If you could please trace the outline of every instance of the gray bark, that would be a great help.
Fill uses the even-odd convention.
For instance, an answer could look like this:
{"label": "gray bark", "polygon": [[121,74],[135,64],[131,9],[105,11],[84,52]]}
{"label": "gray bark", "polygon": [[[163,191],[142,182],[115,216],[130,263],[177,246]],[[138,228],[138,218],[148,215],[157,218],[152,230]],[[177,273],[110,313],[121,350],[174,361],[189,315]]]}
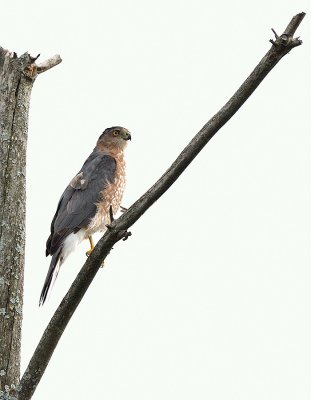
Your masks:
{"label": "gray bark", "polygon": [[20,374],[20,359],[24,269],[25,247],[25,220],[26,198],[26,155],[29,105],[32,86],[37,75],[57,64],[61,61],[59,56],[37,66],[34,62],[35,58],[26,53],[20,57],[0,47],[0,399],[14,399],[18,397]]}
{"label": "gray bark", "polygon": [[34,79],[31,68],[33,60],[27,53],[18,58],[15,54],[0,48],[0,350],[0,397],[15,396],[15,389],[19,382],[20,374],[20,357],[23,291],[25,240],[26,168],[26,152],[30,95]]}
{"label": "gray bark", "polygon": [[294,40],[293,36],[305,14],[301,13],[293,17],[293,18],[284,32],[281,36],[276,36],[276,40],[272,42],[272,46],[243,84],[218,113],[214,115],[200,131],[194,137],[188,145],[161,178],[126,211],[121,217],[113,222],[103,237],[98,243],[91,255],[87,260],[52,318],[45,331],[21,380],[21,387],[20,400],[27,400],[31,398],[45,370],[61,336],[78,305],[95,276],[103,261],[116,242],[129,236],[126,230],[136,222],[150,206],[165,193],[209,141],[218,131],[239,109],[255,90],[265,77],[290,50],[302,43],[298,38]]}

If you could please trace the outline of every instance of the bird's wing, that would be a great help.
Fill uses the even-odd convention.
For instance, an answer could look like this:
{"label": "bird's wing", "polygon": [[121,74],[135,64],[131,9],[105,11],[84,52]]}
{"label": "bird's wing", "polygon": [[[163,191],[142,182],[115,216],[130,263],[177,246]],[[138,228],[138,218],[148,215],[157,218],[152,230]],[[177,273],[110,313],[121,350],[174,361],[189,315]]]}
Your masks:
{"label": "bird's wing", "polygon": [[80,171],[72,180],[65,190],[61,197],[55,214],[51,224],[51,234],[47,241],[46,255],[54,254],[69,234],[73,232],[75,233],[82,228],[87,226],[96,213],[97,207],[96,205],[102,198],[101,192],[114,182],[116,171],[116,161],[113,157],[93,151],[84,164]]}

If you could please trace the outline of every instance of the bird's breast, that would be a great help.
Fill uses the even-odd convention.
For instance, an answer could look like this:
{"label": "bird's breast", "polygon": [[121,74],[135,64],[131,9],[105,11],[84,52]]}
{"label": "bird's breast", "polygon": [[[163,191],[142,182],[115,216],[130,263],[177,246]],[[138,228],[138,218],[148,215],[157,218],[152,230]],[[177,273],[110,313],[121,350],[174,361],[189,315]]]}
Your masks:
{"label": "bird's breast", "polygon": [[102,231],[106,230],[106,225],[111,223],[110,218],[110,207],[111,205],[114,215],[118,210],[121,203],[125,187],[126,180],[125,169],[125,161],[123,155],[115,156],[116,162],[116,172],[114,182],[109,184],[101,193],[102,200],[97,204],[97,211],[95,215],[88,226],[87,231],[87,236],[92,234],[98,231]]}

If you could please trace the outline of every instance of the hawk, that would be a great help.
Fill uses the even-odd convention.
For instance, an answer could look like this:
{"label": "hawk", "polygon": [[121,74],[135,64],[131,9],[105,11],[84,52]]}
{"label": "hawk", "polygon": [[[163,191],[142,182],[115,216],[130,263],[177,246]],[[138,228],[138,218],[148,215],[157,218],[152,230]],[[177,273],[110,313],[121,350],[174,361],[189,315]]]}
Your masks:
{"label": "hawk", "polygon": [[85,239],[89,239],[91,248],[86,254],[90,255],[95,246],[91,235],[98,231],[106,231],[106,225],[110,223],[110,209],[114,215],[119,209],[125,185],[125,167],[124,150],[131,135],[127,129],[120,127],[112,127],[106,129],[99,138],[93,151],[86,160],[78,174],[72,179],[60,198],[55,215],[51,223],[50,234],[46,244],[46,256],[51,255],[52,257],[48,272],[44,283],[40,298],[39,305],[43,305],[48,293],[58,274],[61,265],[78,244]]}

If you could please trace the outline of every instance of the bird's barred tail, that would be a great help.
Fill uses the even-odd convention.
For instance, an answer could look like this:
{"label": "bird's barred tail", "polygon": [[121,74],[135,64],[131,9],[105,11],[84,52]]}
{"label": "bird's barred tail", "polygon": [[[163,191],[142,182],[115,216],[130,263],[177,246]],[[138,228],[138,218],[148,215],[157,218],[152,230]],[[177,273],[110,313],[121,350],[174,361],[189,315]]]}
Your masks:
{"label": "bird's barred tail", "polygon": [[61,254],[62,248],[61,246],[57,251],[52,257],[48,272],[46,277],[40,297],[39,304],[41,307],[44,303],[50,290],[53,286],[58,274],[60,266],[59,259]]}

